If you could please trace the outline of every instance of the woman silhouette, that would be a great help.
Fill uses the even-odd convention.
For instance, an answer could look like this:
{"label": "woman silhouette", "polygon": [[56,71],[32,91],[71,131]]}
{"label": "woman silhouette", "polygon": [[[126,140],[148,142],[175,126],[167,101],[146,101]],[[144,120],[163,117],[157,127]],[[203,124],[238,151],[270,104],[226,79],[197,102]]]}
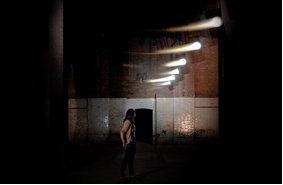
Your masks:
{"label": "woman silhouette", "polygon": [[125,155],[121,166],[120,173],[120,180],[125,180],[124,175],[125,170],[128,163],[128,166],[130,174],[130,179],[138,179],[134,176],[133,163],[135,154],[136,146],[135,127],[134,121],[135,115],[135,111],[132,109],[128,109],[126,113],[126,118],[125,116],[124,122],[122,128],[120,132],[120,136],[123,144],[123,148],[125,149]]}

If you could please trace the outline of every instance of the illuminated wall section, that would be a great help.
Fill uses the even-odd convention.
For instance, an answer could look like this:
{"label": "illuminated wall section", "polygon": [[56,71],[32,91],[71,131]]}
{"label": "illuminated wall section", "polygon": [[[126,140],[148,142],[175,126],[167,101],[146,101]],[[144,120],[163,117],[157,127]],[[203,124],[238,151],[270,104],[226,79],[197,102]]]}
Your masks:
{"label": "illuminated wall section", "polygon": [[87,134],[87,129],[88,121],[87,116],[88,118],[88,112],[87,99],[69,99],[69,116],[68,120],[69,124],[68,123],[69,131],[69,140],[76,143],[81,144],[85,142],[86,142]]}
{"label": "illuminated wall section", "polygon": [[194,115],[195,111],[194,106],[194,98],[174,98],[174,143],[179,144],[194,144]]}
{"label": "illuminated wall section", "polygon": [[110,144],[121,143],[120,135],[119,133],[121,129],[123,122],[124,117],[125,119],[125,98],[110,98],[109,101],[109,136],[108,141]]}
{"label": "illuminated wall section", "polygon": [[201,143],[213,141],[218,139],[219,129],[219,113],[218,102],[218,98],[195,98],[195,132],[197,136],[196,135],[195,141],[197,144],[201,144]]}
{"label": "illuminated wall section", "polygon": [[[218,138],[218,126],[219,66],[218,49],[219,45],[218,38],[219,32],[217,27],[222,24],[219,18],[211,18],[219,15],[219,10],[206,12],[206,20],[200,19],[200,15],[195,15],[189,19],[190,24],[149,34],[136,33],[117,36],[114,30],[113,34],[107,34],[102,38],[93,36],[84,47],[70,40],[67,48],[69,56],[70,68],[69,81],[69,139],[73,142],[83,143],[87,142],[97,144],[121,144],[119,133],[126,112],[129,108],[138,109],[152,109],[152,140],[154,144],[195,144]],[[169,71],[174,70],[178,68],[179,74],[174,74],[170,85],[159,85],[160,78],[170,77]],[[169,66],[165,64],[185,59],[187,63],[177,67]],[[194,23],[193,19],[199,23]]]}
{"label": "illuminated wall section", "polygon": [[122,126],[126,111],[131,108],[136,109],[149,109],[153,110],[153,115],[152,119],[153,125],[152,131],[153,135],[152,140],[152,144],[198,144],[218,140],[219,128],[218,98],[200,98],[164,97],[164,94],[157,94],[155,98],[136,99],[116,98],[101,98],[79,99],[69,99],[69,141],[79,144],[89,143],[96,144],[121,144],[119,133]]}
{"label": "illuminated wall section", "polygon": [[174,98],[166,97],[158,97],[158,95],[157,94],[156,101],[156,129],[157,127],[156,133],[159,136],[157,140],[157,144],[173,144],[174,130],[174,105],[173,107],[174,102]]}
{"label": "illuminated wall section", "polygon": [[88,133],[87,131],[88,137],[88,142],[98,144],[104,144],[108,141],[109,135],[109,116],[110,118],[109,109],[109,99],[107,98],[98,98],[96,99],[88,99]]}

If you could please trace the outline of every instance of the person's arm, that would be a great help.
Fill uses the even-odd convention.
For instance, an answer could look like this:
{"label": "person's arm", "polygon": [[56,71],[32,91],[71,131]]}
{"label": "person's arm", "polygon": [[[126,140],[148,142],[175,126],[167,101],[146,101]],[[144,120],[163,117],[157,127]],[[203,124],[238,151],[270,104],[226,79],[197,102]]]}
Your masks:
{"label": "person's arm", "polygon": [[123,148],[126,149],[127,145],[125,137],[126,133],[129,128],[131,122],[128,120],[127,119],[124,123],[124,124],[120,132],[120,137],[122,141],[123,145]]}
{"label": "person's arm", "polygon": [[123,148],[126,149],[127,145],[125,139],[125,133],[121,132],[120,133],[120,137],[122,141],[123,145]]}

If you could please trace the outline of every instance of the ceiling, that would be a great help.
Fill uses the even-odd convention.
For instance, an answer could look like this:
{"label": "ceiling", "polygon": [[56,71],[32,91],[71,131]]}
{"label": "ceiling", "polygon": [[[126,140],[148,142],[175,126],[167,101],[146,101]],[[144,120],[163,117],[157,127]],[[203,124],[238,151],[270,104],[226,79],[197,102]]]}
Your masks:
{"label": "ceiling", "polygon": [[219,4],[218,0],[199,0],[183,1],[179,0],[169,1],[156,0],[130,1],[113,1],[105,0],[98,3],[98,1],[87,2],[67,1],[64,2],[64,29],[72,30],[72,34],[76,35],[80,34],[82,37],[87,36],[88,40],[96,39],[94,40],[112,37],[155,37],[161,34],[169,34],[167,33],[162,33],[139,31],[142,29],[158,29],[184,25],[200,20],[200,17],[204,11],[210,11],[219,9]]}

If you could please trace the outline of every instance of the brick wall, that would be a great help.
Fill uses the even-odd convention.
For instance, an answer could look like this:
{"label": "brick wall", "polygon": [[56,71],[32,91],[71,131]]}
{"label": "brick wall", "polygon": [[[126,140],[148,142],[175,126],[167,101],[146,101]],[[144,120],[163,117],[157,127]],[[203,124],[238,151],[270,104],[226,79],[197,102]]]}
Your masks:
{"label": "brick wall", "polygon": [[[86,108],[69,108],[69,139],[81,143],[108,144],[120,143],[119,130],[127,108],[145,108],[153,110],[153,143],[162,144],[189,144],[200,143],[218,138],[218,28],[207,30],[176,33],[163,33],[152,35],[131,37],[118,32],[93,41],[79,49],[73,49],[73,70],[69,79],[69,101],[86,101]],[[144,80],[165,77],[158,74],[172,70],[172,68],[162,67],[163,63],[184,58],[188,61],[186,65],[179,67],[180,74],[174,76],[176,77],[171,86],[158,86],[144,82]],[[203,45],[200,50],[182,53],[155,55],[133,55],[125,52],[141,52],[148,53],[157,50],[179,46],[197,41]],[[196,16],[193,20],[200,20]],[[170,98],[165,96],[166,94],[170,94]]]}
{"label": "brick wall", "polygon": [[175,37],[179,38],[177,42],[172,46],[175,47],[198,41],[203,45],[200,50],[183,53],[173,54],[171,59],[176,60],[182,58],[187,59],[187,64],[183,66],[179,67],[180,75],[175,75],[176,79],[173,83],[172,88],[169,86],[159,87],[146,83],[141,83],[141,80],[158,78],[163,77],[157,74],[164,72],[170,71],[171,68],[162,67],[162,64],[171,61],[170,54],[156,55],[137,55],[127,54],[123,52],[151,52],[155,50],[170,48],[175,41],[175,39],[168,37],[146,38],[124,38],[123,42],[128,44],[120,46],[118,42],[115,48],[113,45],[106,45],[85,49],[81,54],[86,56],[81,58],[81,61],[76,61],[81,64],[73,65],[74,74],[73,79],[69,78],[69,98],[154,98],[157,93],[169,93],[173,92],[174,97],[218,97],[218,28],[208,30],[210,35],[206,35],[204,31],[198,31],[179,34]]}

